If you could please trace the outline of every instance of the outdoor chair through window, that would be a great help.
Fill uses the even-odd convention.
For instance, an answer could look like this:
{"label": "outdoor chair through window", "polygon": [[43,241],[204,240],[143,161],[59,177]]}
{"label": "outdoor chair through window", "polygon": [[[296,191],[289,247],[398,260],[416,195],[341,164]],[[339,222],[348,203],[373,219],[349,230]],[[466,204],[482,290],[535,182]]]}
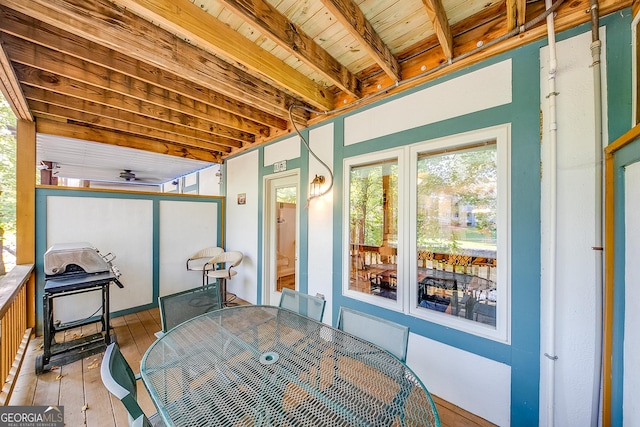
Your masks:
{"label": "outdoor chair through window", "polygon": [[164,425],[157,413],[147,417],[144,413],[137,401],[136,380],[140,378],[134,374],[130,366],[120,351],[116,343],[111,343],[106,349],[101,367],[101,375],[102,381],[108,391],[122,402],[128,412],[129,418],[129,426],[152,427]]}
{"label": "outdoor chair through window", "polygon": [[338,320],[338,329],[379,346],[394,355],[403,362],[406,362],[409,332],[409,328],[403,325],[366,313],[358,311],[345,307],[341,307]]}
{"label": "outdoor chair through window", "polygon": [[313,319],[317,321],[322,321],[326,301],[322,298],[318,296],[313,296],[306,294],[287,288],[283,288],[279,305],[280,308],[284,308]]}
{"label": "outdoor chair through window", "polygon": [[158,338],[175,326],[185,321],[204,313],[222,308],[222,300],[217,282],[207,285],[163,296],[158,298],[161,318],[162,331],[154,333]]}

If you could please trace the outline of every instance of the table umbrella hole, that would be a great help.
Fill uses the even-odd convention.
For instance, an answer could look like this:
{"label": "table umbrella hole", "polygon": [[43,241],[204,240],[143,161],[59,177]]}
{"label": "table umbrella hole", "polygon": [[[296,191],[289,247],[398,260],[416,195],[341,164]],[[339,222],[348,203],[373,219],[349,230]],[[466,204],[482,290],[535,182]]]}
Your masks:
{"label": "table umbrella hole", "polygon": [[264,352],[260,357],[260,363],[267,365],[269,365],[275,363],[279,359],[279,355],[277,353],[273,352]]}

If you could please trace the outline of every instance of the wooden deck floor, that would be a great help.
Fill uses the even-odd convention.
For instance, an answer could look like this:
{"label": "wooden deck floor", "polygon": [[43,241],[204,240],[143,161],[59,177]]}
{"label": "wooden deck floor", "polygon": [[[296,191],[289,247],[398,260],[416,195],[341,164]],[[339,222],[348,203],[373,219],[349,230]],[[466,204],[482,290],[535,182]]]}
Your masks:
{"label": "wooden deck floor", "polygon": [[[42,353],[42,336],[31,340],[9,405],[53,405],[64,406],[65,425],[72,427],[84,426],[93,427],[123,427],[128,425],[127,413],[121,403],[110,395],[103,385],[100,376],[100,368],[103,354],[98,354],[57,368],[38,376],[35,375],[35,355]],[[111,319],[111,323],[123,354],[135,372],[139,371],[140,361],[145,351],[155,339],[154,332],[160,331],[160,318],[158,309],[149,310]],[[491,426],[492,424],[449,403],[434,396],[443,427],[460,427]],[[97,324],[68,331],[56,336],[57,340],[77,338],[79,334],[87,335],[97,332]],[[151,414],[156,411],[141,381],[138,386],[138,400],[145,413]]]}

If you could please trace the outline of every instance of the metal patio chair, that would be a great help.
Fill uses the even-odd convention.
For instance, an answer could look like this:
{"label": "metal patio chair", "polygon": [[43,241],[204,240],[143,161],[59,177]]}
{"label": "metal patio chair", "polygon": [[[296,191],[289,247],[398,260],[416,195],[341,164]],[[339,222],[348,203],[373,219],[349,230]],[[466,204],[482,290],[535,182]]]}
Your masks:
{"label": "metal patio chair", "polygon": [[120,351],[116,343],[111,343],[106,349],[101,367],[101,375],[102,381],[108,391],[122,402],[129,415],[129,426],[142,427],[159,427],[164,425],[157,413],[147,417],[144,413],[137,401],[136,381],[140,377],[134,374],[130,366]]}
{"label": "metal patio chair", "polygon": [[372,343],[386,350],[405,363],[406,360],[408,343],[409,331],[408,327],[373,315],[345,307],[341,307],[338,320],[337,328],[357,337]]}
{"label": "metal patio chair", "polygon": [[326,302],[323,298],[306,294],[287,288],[283,288],[279,305],[280,308],[284,308],[298,313],[318,321],[322,321],[322,319]]}
{"label": "metal patio chair", "polygon": [[217,282],[207,285],[159,297],[158,300],[161,319],[162,331],[154,333],[158,338],[175,326],[187,320],[210,311],[222,308],[222,300]]}

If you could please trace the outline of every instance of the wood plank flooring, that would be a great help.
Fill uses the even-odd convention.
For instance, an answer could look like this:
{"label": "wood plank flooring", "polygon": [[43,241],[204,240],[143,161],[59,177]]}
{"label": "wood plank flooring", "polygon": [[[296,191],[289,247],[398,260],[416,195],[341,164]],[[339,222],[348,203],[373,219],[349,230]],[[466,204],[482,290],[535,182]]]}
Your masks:
{"label": "wood plank flooring", "polygon": [[[23,365],[10,401],[10,405],[55,405],[64,406],[65,425],[70,426],[123,427],[128,425],[127,413],[122,404],[108,393],[101,382],[100,369],[103,352],[57,368],[38,376],[35,375],[35,357],[42,352],[42,336],[31,340]],[[145,351],[155,339],[154,332],[161,330],[159,310],[153,309],[110,319],[112,326],[123,354],[135,372],[139,371],[140,361]],[[87,335],[97,332],[98,323],[58,333],[56,341],[75,339],[80,335]],[[143,410],[150,415],[156,411],[146,391],[143,384],[138,382],[138,399]]]}
{"label": "wood plank flooring", "polygon": [[[35,355],[42,353],[42,336],[31,340],[9,405],[53,405],[64,406],[65,425],[73,427],[124,427],[128,425],[128,417],[123,405],[104,388],[100,375],[100,370],[103,354],[98,354],[57,368],[38,376],[35,375]],[[142,355],[155,339],[154,332],[161,330],[159,312],[156,308],[111,319],[111,324],[122,352],[134,371],[138,372]],[[443,427],[486,427],[492,424],[452,404],[434,396]],[[56,337],[57,341],[74,339],[81,335],[87,335],[97,332],[98,323],[59,333]],[[138,399],[143,410],[148,414],[155,413],[155,408],[142,383],[138,381]]]}

